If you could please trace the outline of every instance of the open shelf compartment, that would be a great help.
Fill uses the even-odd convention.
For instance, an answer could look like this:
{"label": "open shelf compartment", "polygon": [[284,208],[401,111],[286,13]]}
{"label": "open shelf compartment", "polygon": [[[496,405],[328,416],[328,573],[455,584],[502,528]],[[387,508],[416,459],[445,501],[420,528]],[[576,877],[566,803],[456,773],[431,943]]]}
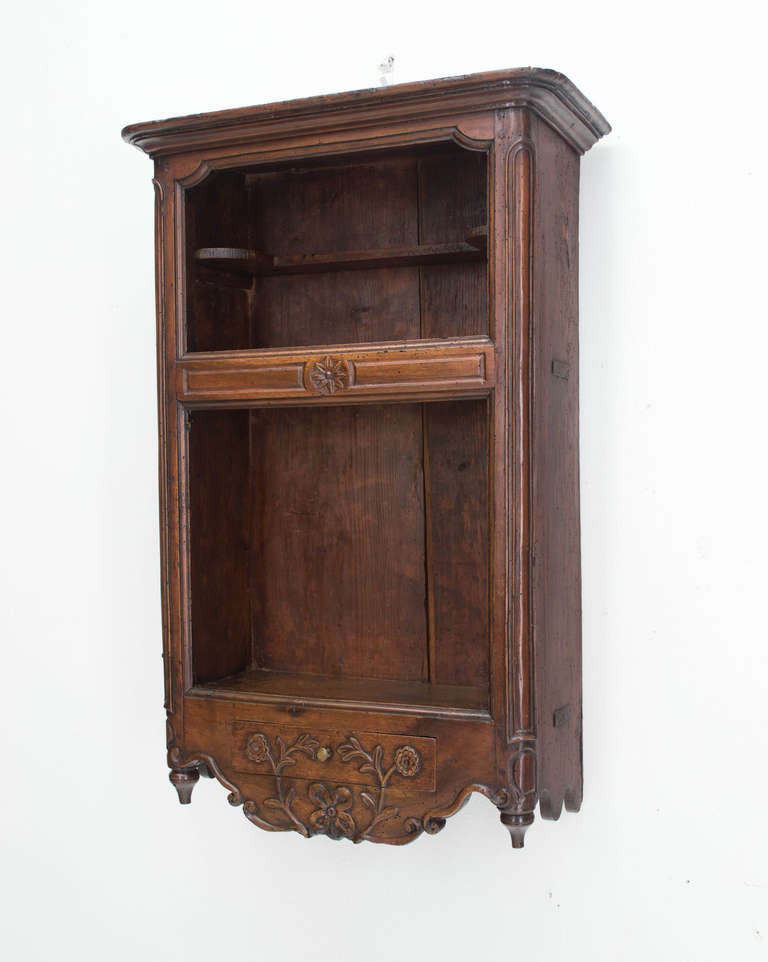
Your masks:
{"label": "open shelf compartment", "polygon": [[410,148],[216,172],[185,192],[186,351],[201,352],[483,335],[488,333],[487,276],[487,154],[445,142]]}
{"label": "open shelf compartment", "polygon": [[193,684],[197,691],[259,698],[357,702],[478,711],[489,709],[489,629],[488,402],[484,398],[457,401],[190,411],[188,484]]}

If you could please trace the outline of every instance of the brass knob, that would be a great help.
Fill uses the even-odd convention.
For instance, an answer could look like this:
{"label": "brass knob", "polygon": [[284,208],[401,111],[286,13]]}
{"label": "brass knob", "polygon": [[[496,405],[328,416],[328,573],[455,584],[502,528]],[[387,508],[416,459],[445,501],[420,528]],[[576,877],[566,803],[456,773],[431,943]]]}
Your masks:
{"label": "brass knob", "polygon": [[322,747],[316,751],[316,757],[318,761],[324,762],[328,761],[332,754],[332,750],[328,747]]}

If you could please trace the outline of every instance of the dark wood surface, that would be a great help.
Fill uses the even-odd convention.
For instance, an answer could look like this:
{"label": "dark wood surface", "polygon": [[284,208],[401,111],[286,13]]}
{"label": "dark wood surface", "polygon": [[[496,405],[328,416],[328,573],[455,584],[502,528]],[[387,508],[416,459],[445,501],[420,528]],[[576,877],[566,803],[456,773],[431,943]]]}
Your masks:
{"label": "dark wood surface", "polygon": [[[383,158],[348,159],[309,167],[297,166],[258,173],[220,172],[190,190],[185,204],[188,229],[193,231],[187,242],[187,342],[189,351],[338,344],[487,333],[485,246],[481,238],[487,231],[487,177],[485,153],[469,152],[449,143],[427,150],[422,147],[385,152]],[[248,241],[241,246],[219,245],[223,232]]]}
{"label": "dark wood surface", "polygon": [[181,801],[187,803],[200,773],[217,778],[253,823],[269,830],[398,844],[438,831],[473,791],[490,798],[517,848],[538,806],[549,819],[581,803],[581,699],[578,483],[578,373],[577,288],[579,155],[610,128],[567,79],[553,72],[523,69],[137,125],[123,135],[155,156],[164,640],[169,767]]}
{"label": "dark wood surface", "polygon": [[547,126],[535,118],[530,125],[536,160],[535,194],[552,198],[540,211],[534,242],[534,259],[541,267],[534,280],[533,298],[536,305],[536,322],[533,328],[533,500],[533,565],[532,592],[536,672],[536,727],[539,750],[538,785],[541,811],[549,818],[558,818],[563,802],[569,811],[579,810],[582,797],[581,745],[581,614],[578,415],[579,352],[577,263],[579,160]]}
{"label": "dark wood surface", "polygon": [[[190,199],[184,204],[186,238],[185,253],[185,272],[182,290],[187,301],[188,321],[183,332],[186,336],[190,350],[207,350],[214,351],[230,348],[246,348],[250,346],[252,300],[248,290],[229,284],[199,282],[197,274],[197,264],[193,253],[200,248],[223,244],[245,246],[249,243],[248,223],[241,213],[245,179],[243,175],[235,173],[210,177],[204,188],[205,203],[195,203]],[[219,323],[221,318],[227,318],[226,324]]]}
{"label": "dark wood surface", "polygon": [[283,672],[261,669],[251,669],[201,685],[195,693],[201,695],[216,693],[224,698],[234,693],[257,702],[268,700],[270,696],[276,696],[275,702],[283,705],[288,698],[299,710],[308,704],[320,705],[327,703],[336,706],[340,704],[359,709],[373,705],[387,710],[420,708],[422,714],[431,710],[440,716],[466,715],[482,719],[488,718],[488,687],[451,684],[438,684],[427,681],[411,681],[315,674],[304,672]]}
{"label": "dark wood surface", "polygon": [[238,271],[254,275],[282,274],[325,273],[337,270],[367,269],[371,267],[385,268],[473,261],[481,260],[482,242],[476,231],[472,236],[476,243],[463,242],[428,244],[360,250],[346,250],[286,255],[268,255],[262,252],[236,248],[202,248],[195,252],[195,259],[205,266],[216,267],[224,271]]}
{"label": "dark wood surface", "polygon": [[481,402],[455,402],[423,405],[423,431],[426,514],[426,540],[427,594],[430,642],[429,677],[436,683],[484,686],[487,692],[489,684],[489,608],[488,447],[488,406]]}
{"label": "dark wood surface", "polygon": [[189,437],[190,599],[195,632],[195,643],[192,650],[192,673],[195,680],[206,681],[245,669],[250,664],[250,644],[248,604],[232,603],[230,599],[247,599],[249,590],[248,574],[249,480],[248,413],[244,411],[199,411],[190,418]]}
{"label": "dark wood surface", "polygon": [[385,406],[341,407],[329,409],[285,408],[253,413],[251,440],[255,473],[252,577],[254,666],[276,670],[417,681],[426,679],[424,491],[420,405],[402,404]]}
{"label": "dark wood surface", "polygon": [[273,671],[471,686],[483,689],[488,702],[488,649],[487,404],[480,402],[254,409],[248,433],[245,410],[196,410],[190,418],[190,543],[194,678],[208,683],[249,666]]}

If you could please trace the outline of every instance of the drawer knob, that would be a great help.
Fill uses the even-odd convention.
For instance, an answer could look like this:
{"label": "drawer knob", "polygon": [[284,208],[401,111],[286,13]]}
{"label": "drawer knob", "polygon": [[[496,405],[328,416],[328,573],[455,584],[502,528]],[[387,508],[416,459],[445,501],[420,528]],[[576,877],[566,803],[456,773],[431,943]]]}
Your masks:
{"label": "drawer knob", "polygon": [[322,747],[317,750],[316,755],[317,760],[324,762],[328,761],[331,757],[333,751],[328,747]]}

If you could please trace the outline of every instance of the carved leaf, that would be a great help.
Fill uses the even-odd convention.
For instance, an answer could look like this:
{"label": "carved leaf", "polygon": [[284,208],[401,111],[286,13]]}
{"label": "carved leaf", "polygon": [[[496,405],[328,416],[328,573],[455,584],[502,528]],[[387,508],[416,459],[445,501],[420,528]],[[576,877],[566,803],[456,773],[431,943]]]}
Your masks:
{"label": "carved leaf", "polygon": [[399,813],[399,808],[391,806],[382,810],[382,811],[377,817],[376,821],[379,823],[384,821],[396,817]]}
{"label": "carved leaf", "polygon": [[358,767],[358,772],[374,774],[381,779],[381,759],[383,755],[383,750],[380,745],[376,746],[372,755],[364,749],[358,739],[354,736],[348,736],[348,741],[338,746],[337,753],[344,763],[357,759],[364,763]]}
{"label": "carved leaf", "polygon": [[306,754],[310,757],[313,757],[316,750],[319,746],[319,741],[307,733],[302,733],[296,740],[290,750],[300,751]]}
{"label": "carved leaf", "polygon": [[326,808],[331,805],[331,795],[326,785],[320,782],[311,783],[308,789],[308,797],[317,805],[321,808]]}
{"label": "carved leaf", "polygon": [[263,805],[266,807],[276,809],[282,809],[283,803],[277,798],[273,797],[269,797],[264,800]]}
{"label": "carved leaf", "polygon": [[376,810],[376,802],[372,795],[365,791],[360,791],[360,798],[362,803],[372,810]]}
{"label": "carved leaf", "polygon": [[337,754],[345,763],[355,757],[357,757],[368,762],[372,762],[370,755],[365,751],[357,738],[353,736],[348,736],[348,740],[337,747]]}
{"label": "carved leaf", "polygon": [[365,831],[365,835],[370,835],[374,827],[379,825],[398,816],[399,814],[399,809],[395,807],[386,807],[379,814],[374,817]]}
{"label": "carved leaf", "polygon": [[284,759],[275,766],[275,773],[278,778],[281,778],[283,770],[287,767],[295,764],[295,760],[289,757],[287,757]]}

